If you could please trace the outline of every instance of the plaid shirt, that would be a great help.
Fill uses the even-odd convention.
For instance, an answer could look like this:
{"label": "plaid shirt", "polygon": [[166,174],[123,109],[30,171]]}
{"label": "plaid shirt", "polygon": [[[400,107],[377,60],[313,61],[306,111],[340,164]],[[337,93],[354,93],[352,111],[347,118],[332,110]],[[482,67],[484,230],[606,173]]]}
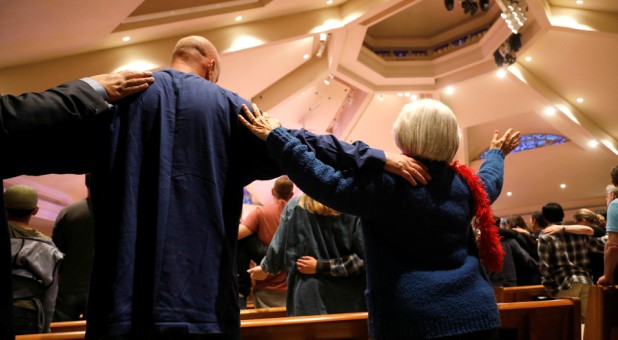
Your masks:
{"label": "plaid shirt", "polygon": [[364,260],[360,258],[357,254],[352,254],[347,256],[339,258],[326,260],[317,260],[316,269],[317,273],[322,273],[320,274],[338,277],[345,277],[350,276],[356,274],[360,272],[364,269]]}
{"label": "plaid shirt", "polygon": [[565,290],[570,288],[572,283],[577,282],[587,284],[594,284],[590,268],[590,263],[588,252],[596,252],[603,253],[604,247],[603,238],[597,238],[584,235],[579,235],[562,232],[558,234],[550,235],[542,233],[538,240],[539,267],[542,278],[542,283],[546,289],[550,290],[555,294],[560,290]]}

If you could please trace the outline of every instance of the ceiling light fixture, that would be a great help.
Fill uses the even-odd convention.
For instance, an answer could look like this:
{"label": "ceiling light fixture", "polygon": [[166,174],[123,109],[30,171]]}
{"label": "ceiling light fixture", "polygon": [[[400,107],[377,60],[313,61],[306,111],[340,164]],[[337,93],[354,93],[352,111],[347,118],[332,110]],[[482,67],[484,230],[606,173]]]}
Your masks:
{"label": "ceiling light fixture", "polygon": [[599,142],[598,141],[593,139],[588,142],[588,146],[592,148],[596,148],[599,144]]}
{"label": "ceiling light fixture", "polygon": [[527,56],[524,58],[526,62],[531,62],[532,61],[532,57],[528,56]]}
{"label": "ceiling light fixture", "polygon": [[124,36],[122,39],[122,41],[127,42],[131,40],[131,37],[129,36]]}
{"label": "ceiling light fixture", "polygon": [[[478,12],[479,8],[483,11],[487,11],[489,8],[489,0],[459,0],[462,8],[465,14],[475,15]],[[455,4],[455,0],[445,0],[444,3],[447,10],[449,11],[453,10]]]}
{"label": "ceiling light fixture", "polygon": [[321,58],[326,49],[327,45],[328,35],[327,33],[320,33],[319,38],[318,49],[316,53],[316,57],[319,58]]}
{"label": "ceiling light fixture", "polygon": [[333,4],[333,0],[327,0],[326,3],[328,5],[329,5]]}
{"label": "ceiling light fixture", "polygon": [[526,14],[528,7],[525,0],[496,0],[502,12],[501,16],[504,20],[510,30],[514,33],[518,33],[524,25],[527,20],[527,16]]}
{"label": "ceiling light fixture", "polygon": [[556,114],[556,109],[553,107],[549,107],[545,109],[545,114],[549,116],[552,116]]}
{"label": "ceiling light fixture", "polygon": [[562,183],[564,184],[560,184],[560,188],[565,189],[566,188],[566,184]]}
{"label": "ceiling light fixture", "polygon": [[455,89],[451,86],[447,86],[445,89],[445,94],[450,95],[454,93],[455,91]]}
{"label": "ceiling light fixture", "polygon": [[584,99],[580,97],[575,100],[579,103],[581,103],[585,100]]}
{"label": "ceiling light fixture", "polygon": [[243,16],[236,16],[235,19],[235,21],[239,22],[243,20]]}

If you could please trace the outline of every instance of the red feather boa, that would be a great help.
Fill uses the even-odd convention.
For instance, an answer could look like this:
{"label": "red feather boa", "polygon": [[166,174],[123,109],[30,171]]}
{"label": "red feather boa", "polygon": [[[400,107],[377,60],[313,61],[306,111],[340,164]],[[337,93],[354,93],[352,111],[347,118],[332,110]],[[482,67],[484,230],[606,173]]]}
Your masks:
{"label": "red feather boa", "polygon": [[480,261],[487,271],[492,272],[498,272],[502,271],[503,259],[504,251],[500,242],[498,230],[494,225],[494,219],[489,200],[485,191],[483,183],[471,168],[465,166],[457,161],[450,165],[466,182],[473,196],[475,212],[475,223],[473,223],[479,253]]}

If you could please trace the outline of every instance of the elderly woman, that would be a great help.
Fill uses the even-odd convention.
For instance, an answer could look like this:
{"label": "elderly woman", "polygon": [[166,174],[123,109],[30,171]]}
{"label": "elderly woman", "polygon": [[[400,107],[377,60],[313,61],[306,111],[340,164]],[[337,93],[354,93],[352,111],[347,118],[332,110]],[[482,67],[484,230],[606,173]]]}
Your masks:
{"label": "elderly woman", "polygon": [[279,127],[278,121],[260,113],[255,105],[253,113],[244,107],[247,118],[238,117],[254,134],[265,141],[270,154],[300,189],[317,200],[337,210],[359,216],[364,236],[367,279],[366,297],[369,314],[369,326],[372,339],[421,339],[425,338],[496,339],[500,320],[492,286],[483,271],[481,263],[490,271],[501,270],[502,251],[489,204],[498,198],[502,186],[505,156],[519,144],[519,133],[509,130],[501,137],[495,132],[485,159],[477,175],[465,166],[452,162],[459,145],[458,121],[452,111],[439,101],[425,99],[406,105],[397,118],[393,127],[396,143],[404,154],[423,160],[432,179],[426,186],[413,187],[403,180],[382,171],[335,169],[321,162],[298,140]]}

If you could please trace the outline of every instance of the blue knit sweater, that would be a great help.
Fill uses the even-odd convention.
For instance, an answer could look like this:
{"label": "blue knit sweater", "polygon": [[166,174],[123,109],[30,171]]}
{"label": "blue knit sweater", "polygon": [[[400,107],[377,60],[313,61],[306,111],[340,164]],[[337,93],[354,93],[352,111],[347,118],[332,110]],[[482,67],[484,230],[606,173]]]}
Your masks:
{"label": "blue knit sweater", "polygon": [[[366,251],[367,290],[366,296],[369,313],[369,326],[372,339],[403,339],[445,337],[500,327],[500,319],[492,287],[487,279],[479,262],[470,223],[473,216],[471,193],[465,182],[444,162],[426,161],[432,179],[428,185],[411,186],[403,179],[385,172],[366,169],[355,171],[333,168],[321,162],[298,140],[279,127],[270,133],[266,140],[269,152],[298,187],[315,199],[337,210],[361,217]],[[490,202],[495,201],[501,191],[503,176],[503,152],[490,149],[478,173],[484,183]]]}

